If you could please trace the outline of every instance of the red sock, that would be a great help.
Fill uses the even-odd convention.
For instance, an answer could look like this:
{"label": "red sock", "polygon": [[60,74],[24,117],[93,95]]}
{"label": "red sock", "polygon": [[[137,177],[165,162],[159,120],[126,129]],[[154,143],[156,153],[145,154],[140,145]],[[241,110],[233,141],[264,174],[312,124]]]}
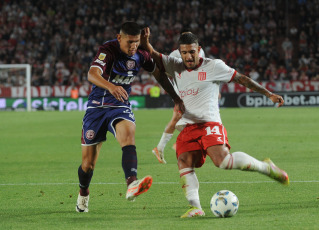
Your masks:
{"label": "red sock", "polygon": [[133,181],[137,180],[136,176],[131,176],[126,179],[127,185],[128,187]]}
{"label": "red sock", "polygon": [[86,189],[80,188],[80,195],[83,196],[88,196],[89,194],[89,190],[87,187]]}

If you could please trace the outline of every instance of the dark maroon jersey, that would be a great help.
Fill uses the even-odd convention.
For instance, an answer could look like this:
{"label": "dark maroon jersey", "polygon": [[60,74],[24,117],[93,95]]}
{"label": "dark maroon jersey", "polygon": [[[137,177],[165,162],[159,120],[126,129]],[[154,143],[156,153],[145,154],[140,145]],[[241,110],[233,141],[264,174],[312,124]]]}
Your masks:
{"label": "dark maroon jersey", "polygon": [[[143,68],[149,72],[154,72],[155,64],[149,53],[142,49],[138,49],[136,53],[132,56],[128,56],[120,50],[119,42],[115,38],[115,40],[108,41],[101,46],[100,46],[98,51],[92,62],[91,67],[97,67],[101,69],[103,78],[116,85],[122,86],[127,92],[130,96],[131,88],[131,84],[141,68]],[[130,104],[128,100],[123,103],[114,98],[112,94],[108,91],[93,84],[92,92],[89,94],[88,108],[93,107],[130,107]]]}

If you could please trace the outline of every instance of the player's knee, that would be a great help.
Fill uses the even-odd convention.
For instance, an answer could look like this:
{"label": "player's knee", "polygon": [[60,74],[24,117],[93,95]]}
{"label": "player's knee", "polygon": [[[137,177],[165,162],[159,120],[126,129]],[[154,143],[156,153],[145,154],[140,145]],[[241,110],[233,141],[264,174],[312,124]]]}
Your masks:
{"label": "player's knee", "polygon": [[128,130],[125,131],[127,132],[123,132],[117,133],[117,134],[116,138],[121,146],[122,147],[129,145],[135,145],[135,130],[128,129]]}
{"label": "player's knee", "polygon": [[82,162],[82,170],[87,173],[93,171],[95,167],[94,163],[90,162]]}
{"label": "player's knee", "polygon": [[188,158],[184,155],[180,155],[178,158],[178,167],[181,168],[187,168],[191,167],[191,163],[190,165],[189,162]]}
{"label": "player's knee", "polygon": [[175,124],[181,119],[182,115],[179,113],[174,113],[174,115],[172,119],[172,122],[175,122]]}
{"label": "player's knee", "polygon": [[117,140],[119,141],[119,142],[121,146],[122,147],[130,145],[135,145],[135,139],[134,135],[132,136],[129,135],[125,137]]}

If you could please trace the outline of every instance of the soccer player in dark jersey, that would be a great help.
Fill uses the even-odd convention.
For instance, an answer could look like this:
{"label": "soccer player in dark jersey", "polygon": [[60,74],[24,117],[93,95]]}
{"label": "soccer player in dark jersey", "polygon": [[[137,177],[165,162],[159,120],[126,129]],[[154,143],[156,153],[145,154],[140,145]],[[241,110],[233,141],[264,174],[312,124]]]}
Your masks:
{"label": "soccer player in dark jersey", "polygon": [[137,157],[135,143],[135,119],[130,107],[129,98],[131,90],[131,84],[141,67],[153,74],[156,79],[169,94],[173,99],[175,104],[184,112],[183,102],[178,96],[164,73],[161,73],[150,56],[148,52],[139,48],[141,30],[138,24],[134,22],[125,22],[121,27],[120,33],[117,35],[117,39],[109,41],[100,46],[98,52],[92,62],[88,75],[88,79],[93,85],[89,98],[86,113],[83,119],[82,135],[81,139],[82,147],[82,163],[78,169],[78,173],[80,190],[77,201],[76,211],[81,212],[88,212],[89,192],[89,187],[95,165],[103,142],[106,141],[106,135],[107,131],[111,132],[115,137],[119,143],[122,149],[122,167],[126,178],[127,186],[126,199],[133,201],[135,197],[147,191],[150,187],[152,183],[152,176],[147,176],[139,180],[137,178]]}

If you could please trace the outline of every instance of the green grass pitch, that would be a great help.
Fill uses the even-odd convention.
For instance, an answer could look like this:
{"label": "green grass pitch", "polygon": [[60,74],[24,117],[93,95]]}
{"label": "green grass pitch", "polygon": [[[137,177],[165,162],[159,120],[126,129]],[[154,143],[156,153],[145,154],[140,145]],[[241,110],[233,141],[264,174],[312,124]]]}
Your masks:
{"label": "green grass pitch", "polygon": [[[167,123],[172,115],[172,110],[140,110],[134,111],[137,120],[136,141],[138,156],[138,176],[153,175],[153,184],[149,191],[137,198],[135,202],[128,202],[125,198],[126,187],[121,166],[121,149],[112,134],[107,135],[108,141],[103,144],[90,187],[90,213],[75,213],[75,205],[78,193],[77,169],[81,161],[80,135],[83,112],[1,112],[0,131],[0,229],[218,229],[319,229],[319,169],[318,165],[319,151],[319,108],[293,108],[231,109],[220,109],[223,123],[227,130],[232,151],[244,151],[258,159],[269,157],[280,167],[287,171],[291,181],[290,186],[284,186],[258,173],[235,170],[226,171],[215,167],[209,158],[203,167],[196,170],[200,183],[201,204],[207,216],[201,218],[183,219],[178,218],[188,209],[187,203],[179,184],[179,176],[174,152],[171,148],[178,133],[177,130],[165,151],[167,165],[160,165],[151,151],[157,144]],[[238,197],[240,202],[238,214],[231,218],[222,219],[214,217],[209,208],[209,203],[213,194],[222,189],[232,190]]]}

